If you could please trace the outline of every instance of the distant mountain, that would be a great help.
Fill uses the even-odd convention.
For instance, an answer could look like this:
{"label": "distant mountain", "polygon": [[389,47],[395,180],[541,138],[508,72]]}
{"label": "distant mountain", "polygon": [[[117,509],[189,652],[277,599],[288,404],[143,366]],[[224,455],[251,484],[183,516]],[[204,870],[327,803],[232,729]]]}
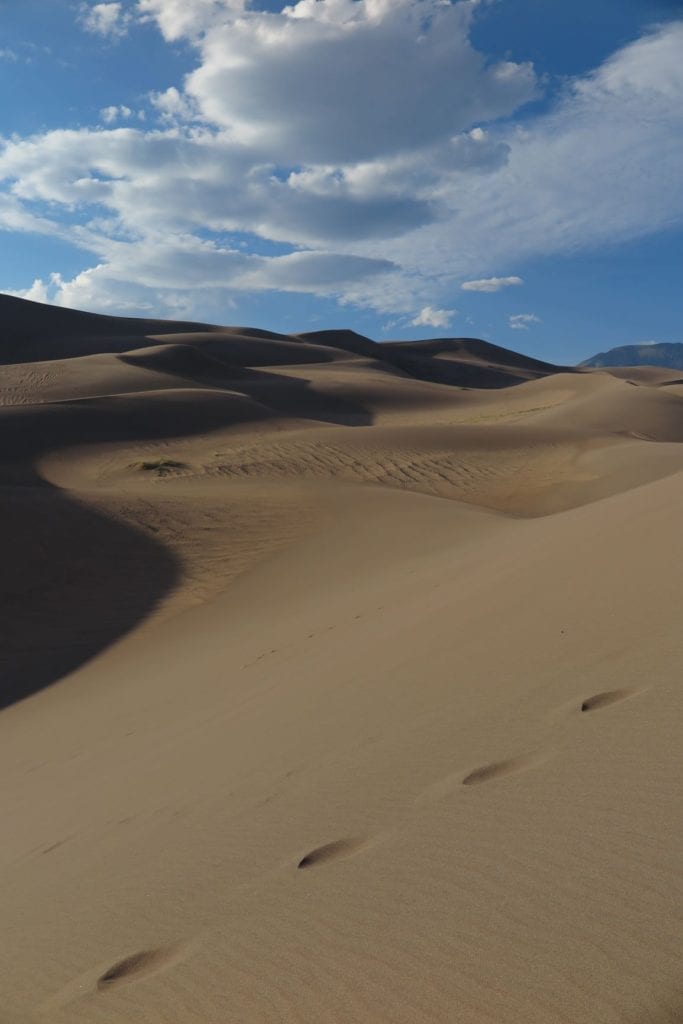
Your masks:
{"label": "distant mountain", "polygon": [[676,369],[683,369],[683,343],[655,343],[657,344],[634,345],[617,347],[591,357],[579,365],[588,367],[644,366],[658,366]]}

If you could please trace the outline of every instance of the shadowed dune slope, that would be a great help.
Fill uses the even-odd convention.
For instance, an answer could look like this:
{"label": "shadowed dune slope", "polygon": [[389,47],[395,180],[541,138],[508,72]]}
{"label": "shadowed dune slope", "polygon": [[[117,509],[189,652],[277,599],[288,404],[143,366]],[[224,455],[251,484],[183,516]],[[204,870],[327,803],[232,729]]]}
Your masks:
{"label": "shadowed dune slope", "polygon": [[296,336],[304,341],[340,348],[361,355],[373,357],[418,379],[475,388],[499,388],[526,380],[539,378],[562,371],[575,372],[569,368],[561,368],[511,351],[478,339],[464,338],[447,338],[410,342],[385,342],[380,345],[352,331],[338,330],[312,332]]}
{"label": "shadowed dune slope", "polygon": [[573,371],[468,338],[382,344],[341,329],[287,336],[252,329],[101,317],[0,298],[0,542],[2,609],[0,655],[0,938],[3,943],[2,1021],[22,1024],[681,1024],[683,895],[680,753],[683,737],[680,540],[683,493],[683,387],[666,370]]}
{"label": "shadowed dune slope", "polygon": [[[207,334],[222,333],[224,329],[213,325],[187,322],[111,316],[61,308],[0,294],[0,322],[2,326],[2,337],[0,345],[0,364],[37,361],[45,358],[60,359],[109,351],[124,351],[128,348],[145,347],[155,335],[167,336],[183,334],[198,338]],[[259,340],[286,340],[284,336],[252,328],[227,328],[227,333]]]}

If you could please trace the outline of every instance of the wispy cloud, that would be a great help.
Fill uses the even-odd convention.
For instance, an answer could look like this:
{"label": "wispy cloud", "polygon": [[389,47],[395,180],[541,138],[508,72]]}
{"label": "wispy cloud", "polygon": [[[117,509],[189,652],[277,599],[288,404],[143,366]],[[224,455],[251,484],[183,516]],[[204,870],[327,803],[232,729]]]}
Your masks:
{"label": "wispy cloud", "polygon": [[492,293],[511,286],[521,286],[523,283],[523,278],[516,276],[510,276],[508,277],[495,277],[470,281],[466,281],[461,284],[461,289],[465,291]]}
{"label": "wispy cloud", "polygon": [[632,240],[683,224],[683,192],[680,188],[680,170],[683,160],[683,20],[662,26],[618,51],[594,72],[567,84],[558,101],[544,114],[491,132],[493,137],[509,146],[507,163],[488,175],[453,175],[442,178],[439,189],[440,215],[429,228],[398,239],[392,248],[392,256],[409,275],[431,276],[444,283],[434,297],[443,299],[452,278],[446,279],[442,269],[448,267],[451,275],[487,278],[489,269],[562,253],[574,253]]}
{"label": "wispy cloud", "polygon": [[516,330],[528,330],[530,325],[543,322],[539,317],[532,313],[525,313],[508,316],[508,324],[511,329]]}

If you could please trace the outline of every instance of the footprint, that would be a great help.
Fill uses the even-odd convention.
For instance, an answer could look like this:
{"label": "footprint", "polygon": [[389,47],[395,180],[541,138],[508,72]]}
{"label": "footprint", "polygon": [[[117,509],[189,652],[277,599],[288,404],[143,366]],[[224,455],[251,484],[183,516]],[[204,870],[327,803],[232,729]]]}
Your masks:
{"label": "footprint", "polygon": [[61,1016],[66,1007],[78,1004],[93,997],[93,989],[105,992],[111,989],[141,980],[148,976],[167,969],[196,950],[198,945],[198,936],[194,938],[167,946],[140,951],[116,962],[102,974],[103,963],[93,966],[86,971],[75,976],[57,991],[48,996],[38,1007],[40,1013],[49,1016],[59,1011],[60,1019],[68,1019]]}
{"label": "footprint", "polygon": [[74,836],[69,836],[59,840],[41,850],[42,856],[50,853],[57,849],[69,841]]}
{"label": "footprint", "polygon": [[308,853],[299,862],[296,868],[301,869],[312,867],[332,860],[344,858],[350,856],[365,845],[365,840],[353,838],[334,841],[316,848]]}
{"label": "footprint", "polygon": [[469,786],[490,781],[496,778],[518,773],[531,768],[549,759],[553,755],[549,753],[536,752],[485,765],[472,771],[463,777],[459,772],[447,775],[433,782],[421,793],[415,799],[416,804],[432,803],[453,796],[463,784]]}
{"label": "footprint", "polygon": [[462,784],[468,786],[487,782],[494,779],[524,771],[538,764],[541,760],[540,755],[524,755],[486,765],[472,771],[462,779]]}
{"label": "footprint", "polygon": [[177,950],[166,947],[139,952],[117,962],[98,978],[97,987],[101,990],[108,989],[115,986],[138,978],[144,975],[156,972],[176,958]]}
{"label": "footprint", "polygon": [[583,701],[580,707],[581,712],[587,712],[595,710],[623,701],[636,694],[638,691],[634,689],[624,688],[609,691],[605,691],[592,696]]}

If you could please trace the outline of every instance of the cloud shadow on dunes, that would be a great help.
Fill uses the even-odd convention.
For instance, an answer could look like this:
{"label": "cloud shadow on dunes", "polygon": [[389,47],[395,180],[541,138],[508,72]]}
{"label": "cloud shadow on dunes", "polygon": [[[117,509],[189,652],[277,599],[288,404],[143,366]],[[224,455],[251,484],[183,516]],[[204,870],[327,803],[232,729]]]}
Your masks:
{"label": "cloud shadow on dunes", "polygon": [[358,404],[316,395],[304,381],[246,370],[239,386],[243,394],[197,388],[61,402],[50,405],[6,408],[0,412],[0,563],[3,567],[0,597],[4,609],[0,650],[0,708],[32,695],[70,673],[134,628],[179,583],[181,568],[173,553],[146,532],[142,523],[137,530],[103,514],[41,478],[35,467],[41,458],[52,452],[76,446],[161,440],[212,432],[239,422],[250,422],[279,415],[312,416],[334,422],[371,422],[369,414]]}
{"label": "cloud shadow on dunes", "polygon": [[0,557],[3,567],[1,590],[4,636],[0,650],[0,709],[30,696],[80,667],[143,620],[180,578],[180,566],[172,553],[146,534],[107,517],[51,486],[5,487],[0,490]]}
{"label": "cloud shadow on dunes", "polygon": [[190,331],[209,334],[221,329],[211,325],[188,322],[110,316],[35,302],[0,293],[0,317],[2,324],[0,335],[0,365],[68,358],[111,351],[123,351],[150,343],[147,336],[156,334],[167,336]]}
{"label": "cloud shadow on dunes", "polygon": [[162,395],[87,400],[3,410],[0,419],[2,447],[0,518],[0,558],[2,562],[3,641],[0,651],[0,707],[4,707],[41,690],[82,665],[137,625],[180,580],[180,567],[173,554],[141,528],[136,530],[82,503],[65,490],[54,487],[39,476],[34,464],[49,452],[79,445],[163,438],[175,434],[210,429],[212,421],[200,403],[193,415],[178,415],[179,403]]}
{"label": "cloud shadow on dunes", "polygon": [[186,383],[240,395],[257,405],[262,416],[312,419],[321,422],[352,426],[367,426],[373,424],[373,416],[369,409],[360,403],[338,394],[320,393],[307,381],[292,373],[289,364],[282,364],[286,376],[259,368],[231,365],[222,360],[216,352],[181,345],[169,347],[120,355],[119,359],[126,364],[176,376]]}

